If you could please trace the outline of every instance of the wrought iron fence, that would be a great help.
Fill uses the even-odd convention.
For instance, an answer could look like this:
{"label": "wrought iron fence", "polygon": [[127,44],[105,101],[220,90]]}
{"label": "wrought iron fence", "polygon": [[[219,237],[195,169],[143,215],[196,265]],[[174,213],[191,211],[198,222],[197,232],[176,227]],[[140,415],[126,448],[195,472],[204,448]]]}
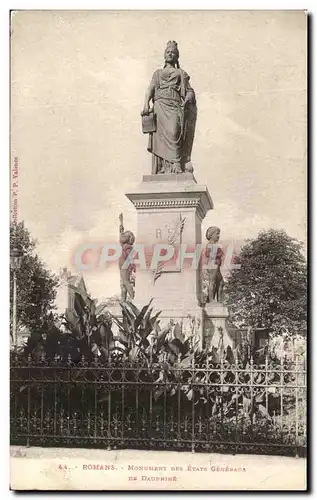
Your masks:
{"label": "wrought iron fence", "polygon": [[35,364],[32,360],[14,359],[11,363],[11,443],[30,446],[61,446],[117,449],[122,448],[138,449],[243,453],[305,454],[306,444],[306,370],[302,361],[283,363],[271,363],[267,358],[264,364],[244,363],[195,364],[194,360],[186,367],[155,365],[150,366],[112,361],[103,366],[97,361],[88,364],[84,359],[77,364],[43,359]]}

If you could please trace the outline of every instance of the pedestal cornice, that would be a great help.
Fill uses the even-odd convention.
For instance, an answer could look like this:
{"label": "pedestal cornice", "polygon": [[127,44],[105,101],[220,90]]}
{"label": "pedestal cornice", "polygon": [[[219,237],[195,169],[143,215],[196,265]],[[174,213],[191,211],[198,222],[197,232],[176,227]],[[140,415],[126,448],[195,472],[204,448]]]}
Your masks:
{"label": "pedestal cornice", "polygon": [[129,200],[133,203],[137,210],[185,209],[191,209],[195,208],[202,219],[203,219],[208,211],[213,208],[213,203],[207,186],[197,184],[196,180],[192,174],[176,174],[174,175],[152,175],[144,176],[141,184],[134,190],[126,194]]}

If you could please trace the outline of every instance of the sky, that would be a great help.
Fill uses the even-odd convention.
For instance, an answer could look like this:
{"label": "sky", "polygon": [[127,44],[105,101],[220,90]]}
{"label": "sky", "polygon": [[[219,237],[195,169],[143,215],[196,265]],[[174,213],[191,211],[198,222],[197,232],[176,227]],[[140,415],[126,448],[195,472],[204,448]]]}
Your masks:
{"label": "sky", "polygon": [[[18,184],[18,220],[22,220],[38,242],[38,253],[49,269],[55,272],[65,266],[71,267],[72,255],[77,245],[95,241],[118,242],[118,214],[123,211],[125,228],[136,231],[136,210],[124,194],[140,184],[143,175],[151,173],[151,156],[146,150],[148,136],[142,135],[140,116],[145,92],[154,71],[164,65],[163,56],[167,40],[176,40],[180,51],[180,65],[189,74],[196,93],[198,113],[192,160],[197,183],[208,185],[215,207],[203,220],[203,232],[210,224],[221,227],[221,239],[237,241],[256,236],[261,229],[278,228],[306,243],[306,152],[307,148],[306,67],[306,14],[301,11],[21,11],[13,14],[11,29],[11,156],[19,159]],[[119,292],[119,272],[114,266],[108,271],[83,274],[91,296],[103,298]]]}

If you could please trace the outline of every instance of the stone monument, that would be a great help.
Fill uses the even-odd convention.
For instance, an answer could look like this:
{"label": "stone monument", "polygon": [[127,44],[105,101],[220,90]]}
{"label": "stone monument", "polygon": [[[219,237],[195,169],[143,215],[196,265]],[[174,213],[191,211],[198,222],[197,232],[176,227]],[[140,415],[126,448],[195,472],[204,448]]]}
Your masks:
{"label": "stone monument", "polygon": [[[149,134],[148,149],[152,156],[152,175],[144,175],[141,183],[136,189],[125,194],[137,209],[137,246],[142,245],[146,250],[146,255],[150,259],[136,267],[135,303],[141,307],[152,298],[155,309],[162,311],[161,318],[166,321],[172,319],[190,325],[195,324],[203,346],[203,328],[208,332],[213,328],[223,327],[222,319],[227,317],[227,311],[219,301],[214,304],[214,294],[210,293],[209,304],[204,307],[202,296],[201,253],[202,247],[201,224],[208,211],[214,207],[207,185],[198,184],[194,176],[191,155],[194,138],[197,113],[196,99],[194,90],[190,84],[190,76],[179,66],[179,53],[176,41],[169,41],[164,56],[164,67],[155,71],[145,96],[144,106],[141,114],[143,132]],[[215,272],[210,274],[210,280],[218,283],[220,274]],[[216,295],[221,299],[222,288],[219,284]],[[149,264],[157,261],[157,265],[151,266]]]}
{"label": "stone monument", "polygon": [[[213,205],[208,189],[205,185],[198,184],[194,176],[191,161],[191,154],[195,130],[197,111],[195,93],[189,82],[190,77],[179,65],[179,52],[176,41],[169,41],[164,56],[164,67],[154,72],[145,97],[144,107],[141,113],[143,132],[149,134],[148,149],[152,156],[152,175],[144,175],[141,184],[133,191],[126,194],[137,210],[137,244],[142,245],[149,254],[159,252],[160,245],[168,246],[171,257],[169,261],[160,261],[156,268],[150,268],[149,260],[145,266],[136,268],[135,303],[142,306],[152,298],[155,309],[162,311],[161,319],[185,322],[187,318],[192,326],[194,321],[202,339],[201,274],[197,260],[200,256],[196,251],[197,245],[201,245],[201,222]],[[165,251],[157,255],[160,259]]]}

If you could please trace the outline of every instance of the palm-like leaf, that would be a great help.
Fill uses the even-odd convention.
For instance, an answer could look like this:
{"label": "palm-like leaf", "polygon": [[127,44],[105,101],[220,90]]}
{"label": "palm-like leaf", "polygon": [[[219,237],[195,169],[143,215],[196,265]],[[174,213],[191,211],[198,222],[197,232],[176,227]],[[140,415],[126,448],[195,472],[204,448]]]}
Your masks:
{"label": "palm-like leaf", "polygon": [[151,299],[149,303],[144,306],[137,316],[135,322],[135,329],[137,330],[138,328],[141,324],[146,315],[149,310],[153,299]]}
{"label": "palm-like leaf", "polygon": [[127,302],[121,302],[120,305],[123,304],[132,311],[136,318],[140,313],[140,310],[130,301],[125,301]]}
{"label": "palm-like leaf", "polygon": [[152,329],[153,330],[155,325],[157,322],[158,317],[161,315],[162,311],[160,311],[156,313],[152,318],[148,318],[148,322],[149,322]]}
{"label": "palm-like leaf", "polygon": [[170,325],[167,325],[166,327],[159,331],[157,338],[157,351],[159,352],[164,344],[167,336],[170,331]]}
{"label": "palm-like leaf", "polygon": [[174,337],[182,342],[184,342],[185,338],[184,333],[183,335],[181,327],[179,323],[176,323],[175,327],[174,328]]}

